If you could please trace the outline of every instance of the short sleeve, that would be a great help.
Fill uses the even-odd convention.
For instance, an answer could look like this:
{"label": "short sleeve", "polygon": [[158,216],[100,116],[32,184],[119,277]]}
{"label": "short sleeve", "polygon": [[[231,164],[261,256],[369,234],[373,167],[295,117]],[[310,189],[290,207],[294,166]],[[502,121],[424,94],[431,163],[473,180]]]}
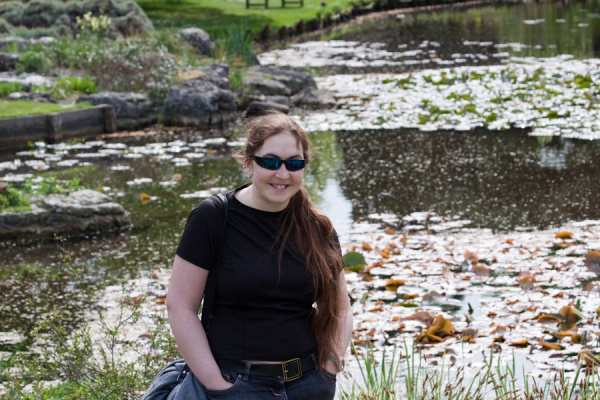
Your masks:
{"label": "short sleeve", "polygon": [[201,202],[201,203],[190,213],[176,252],[178,256],[191,263],[206,270],[210,270],[213,264],[217,261],[220,236],[222,228],[224,215],[222,202],[215,195]]}

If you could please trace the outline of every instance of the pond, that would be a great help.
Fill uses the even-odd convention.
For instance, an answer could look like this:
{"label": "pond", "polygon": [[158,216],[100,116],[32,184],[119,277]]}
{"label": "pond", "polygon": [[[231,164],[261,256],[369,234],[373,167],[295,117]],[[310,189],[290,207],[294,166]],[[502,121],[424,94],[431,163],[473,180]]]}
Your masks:
{"label": "pond", "polygon": [[[600,128],[596,127],[599,79],[593,58],[600,52],[598,1],[567,3],[519,4],[458,9],[441,9],[429,13],[395,12],[370,17],[330,35],[330,41],[307,43],[259,55],[262,63],[309,70],[320,76],[318,84],[336,94],[339,106],[327,112],[303,112],[297,119],[308,130],[315,149],[315,161],[307,172],[306,185],[315,202],[332,218],[346,250],[362,250],[372,268],[369,280],[358,274],[348,277],[353,299],[368,298],[366,302],[356,301],[357,339],[381,343],[400,343],[403,331],[418,335],[420,322],[410,318],[415,304],[429,313],[444,313],[460,331],[466,327],[463,315],[474,306],[471,316],[484,334],[495,310],[506,309],[522,318],[502,314],[494,323],[507,326],[557,310],[577,300],[596,325],[593,304],[598,304],[597,275],[585,269],[583,257],[589,250],[600,250]],[[0,248],[2,264],[0,279],[0,352],[12,352],[49,305],[69,310],[67,324],[72,330],[84,321],[88,312],[77,304],[97,284],[132,278],[142,271],[169,267],[188,212],[206,195],[243,184],[246,178],[230,154],[239,148],[238,125],[229,130],[203,133],[174,128],[123,137],[109,136],[93,141],[34,145],[28,150],[0,155],[0,179],[17,182],[27,177],[55,176],[59,179],[79,178],[84,186],[104,191],[132,213],[133,229],[128,234],[83,240],[69,238],[62,244],[87,278],[74,283],[62,273],[61,249],[55,242],[27,248]],[[548,355],[532,360],[527,370],[550,368]],[[385,288],[390,278],[406,281],[396,292]],[[565,243],[553,235],[564,227],[573,231]],[[471,270],[478,263],[492,270],[489,281],[479,276],[482,268]],[[546,333],[539,327],[525,335],[530,342]],[[417,295],[414,305],[395,307],[404,297]],[[473,352],[485,352],[490,342],[484,340]],[[573,362],[571,345],[562,359]],[[140,201],[141,193],[150,196],[151,202]],[[507,342],[522,340],[507,335]],[[382,251],[391,261],[382,262]]]}

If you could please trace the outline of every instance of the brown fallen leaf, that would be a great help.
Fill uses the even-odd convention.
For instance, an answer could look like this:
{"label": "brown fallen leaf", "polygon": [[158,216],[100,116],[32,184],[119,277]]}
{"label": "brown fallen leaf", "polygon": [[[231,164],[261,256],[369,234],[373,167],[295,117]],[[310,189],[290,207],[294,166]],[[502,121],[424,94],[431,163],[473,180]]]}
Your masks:
{"label": "brown fallen leaf", "polygon": [[596,355],[593,354],[593,353],[586,349],[586,350],[581,351],[578,355],[579,359],[589,366],[600,366],[600,358]]}
{"label": "brown fallen leaf", "polygon": [[383,231],[388,234],[393,234],[391,235],[395,234],[395,230],[392,229],[388,227],[389,228],[387,228]]}
{"label": "brown fallen leaf", "polygon": [[510,343],[509,345],[511,346],[518,347],[525,347],[529,345],[529,342],[525,339],[522,340]]}
{"label": "brown fallen leaf", "polygon": [[462,341],[464,342],[475,343],[475,339],[478,337],[478,329],[468,328],[462,331]]}
{"label": "brown fallen leaf", "polygon": [[524,290],[530,290],[534,288],[534,284],[536,281],[535,276],[527,276],[520,278],[518,281],[518,285]]}
{"label": "brown fallen leaf", "polygon": [[560,239],[571,239],[573,235],[573,233],[572,232],[564,231],[563,232],[559,232],[555,234],[555,238]]}
{"label": "brown fallen leaf", "polygon": [[472,272],[477,276],[486,276],[486,277],[490,276],[490,274],[491,270],[485,266],[481,264],[478,264],[474,266],[471,271]]}
{"label": "brown fallen leaf", "polygon": [[399,286],[406,284],[404,283],[406,282],[402,280],[392,279],[390,277],[386,283],[385,288],[386,286],[386,290],[396,292]]}
{"label": "brown fallen leaf", "polygon": [[556,350],[564,350],[564,348],[562,345],[548,342],[542,341],[539,342],[539,343],[542,348]]}
{"label": "brown fallen leaf", "polygon": [[362,249],[368,251],[372,251],[373,249],[370,245],[366,243],[362,243]]}

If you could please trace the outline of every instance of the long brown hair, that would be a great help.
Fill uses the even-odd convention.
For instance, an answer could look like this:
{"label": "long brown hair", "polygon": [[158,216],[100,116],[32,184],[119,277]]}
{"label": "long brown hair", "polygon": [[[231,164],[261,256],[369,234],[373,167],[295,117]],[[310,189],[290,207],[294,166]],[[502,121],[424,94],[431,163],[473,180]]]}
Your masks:
{"label": "long brown hair", "polygon": [[[303,186],[291,199],[288,206],[282,215],[281,230],[278,237],[280,262],[285,245],[289,240],[295,251],[305,259],[312,278],[317,307],[312,322],[312,332],[317,341],[319,366],[323,366],[332,351],[340,316],[341,302],[339,291],[339,277],[343,266],[339,250],[331,221],[313,205],[306,190]],[[247,144],[243,156],[246,160],[257,152],[268,138],[285,131],[292,133],[302,147],[304,159],[309,163],[312,157],[308,137],[299,125],[287,115],[279,112],[269,112],[250,121],[246,130]]]}

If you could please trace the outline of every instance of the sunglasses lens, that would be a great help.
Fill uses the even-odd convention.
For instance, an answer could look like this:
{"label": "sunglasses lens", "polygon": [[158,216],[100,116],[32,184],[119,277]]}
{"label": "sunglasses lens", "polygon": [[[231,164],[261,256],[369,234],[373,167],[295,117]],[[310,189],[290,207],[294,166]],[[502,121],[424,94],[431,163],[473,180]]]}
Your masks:
{"label": "sunglasses lens", "polygon": [[263,158],[255,156],[254,159],[258,165],[266,169],[273,170],[278,170],[281,165],[281,161],[275,158]]}
{"label": "sunglasses lens", "polygon": [[305,167],[305,160],[288,160],[284,162],[288,171],[297,171]]}
{"label": "sunglasses lens", "polygon": [[305,166],[305,160],[289,160],[283,161],[279,159],[275,158],[264,158],[256,156],[252,156],[252,159],[260,166],[266,169],[271,170],[278,170],[282,163],[284,163],[288,171],[297,171],[303,169]]}

